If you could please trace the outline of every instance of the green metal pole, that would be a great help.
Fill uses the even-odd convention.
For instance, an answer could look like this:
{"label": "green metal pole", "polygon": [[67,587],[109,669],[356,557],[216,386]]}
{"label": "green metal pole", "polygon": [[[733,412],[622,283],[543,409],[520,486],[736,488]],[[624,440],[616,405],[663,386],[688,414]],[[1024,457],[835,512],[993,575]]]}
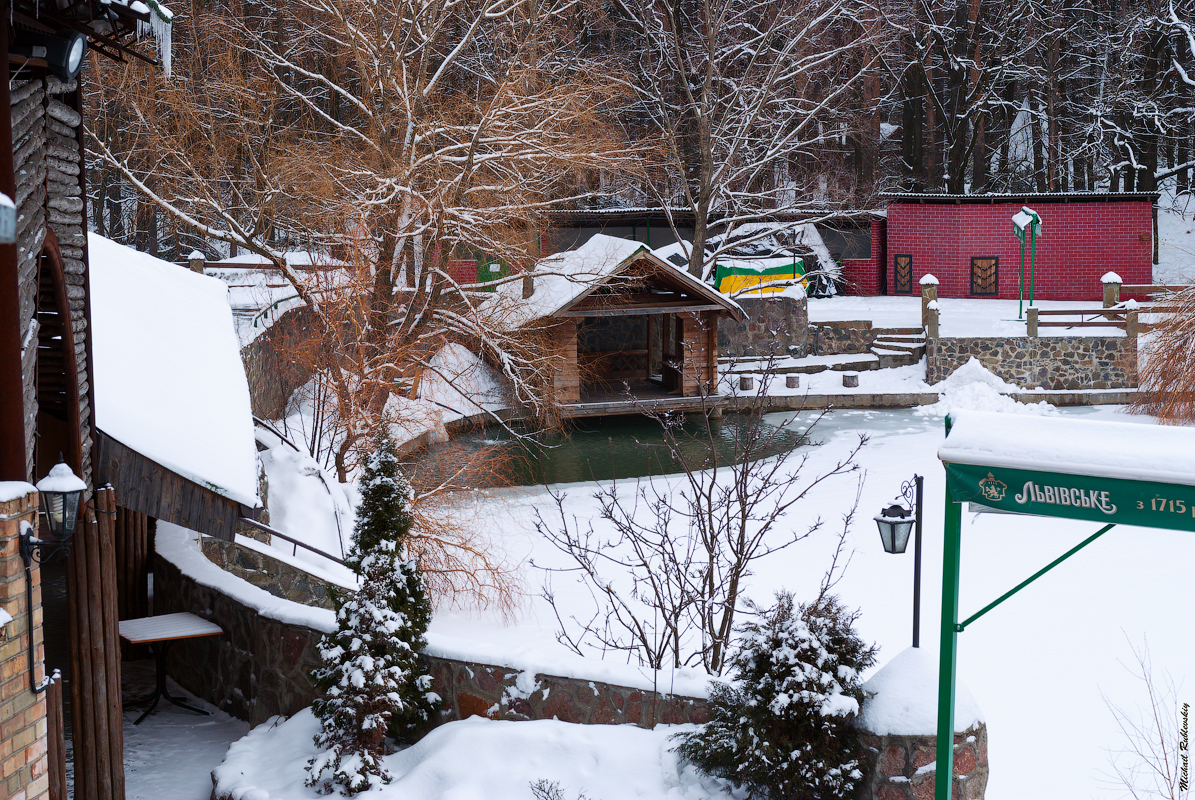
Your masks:
{"label": "green metal pole", "polygon": [[957,631],[961,542],[961,503],[955,502],[948,483],[945,490],[945,513],[944,534],[938,712],[934,800],[950,800],[952,787],[956,660],[957,650]]}
{"label": "green metal pole", "polygon": [[1031,239],[1031,259],[1030,257],[1031,273],[1030,292],[1029,305],[1033,307],[1035,268],[1035,249],[1036,237],[1035,233],[1036,225],[1032,221],[1029,226],[1029,231]]}
{"label": "green metal pole", "polygon": [[1023,319],[1024,281],[1025,251],[1025,244],[1023,235],[1020,239],[1020,271],[1019,292],[1018,319]]}

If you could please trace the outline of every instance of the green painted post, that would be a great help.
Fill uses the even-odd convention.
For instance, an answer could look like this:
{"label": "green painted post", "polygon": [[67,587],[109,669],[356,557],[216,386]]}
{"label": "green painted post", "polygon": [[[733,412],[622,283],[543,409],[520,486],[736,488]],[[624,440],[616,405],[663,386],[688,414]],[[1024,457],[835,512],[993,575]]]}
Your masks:
{"label": "green painted post", "polygon": [[948,484],[945,489],[945,510],[943,564],[937,737],[935,773],[935,800],[950,800],[952,788],[956,658],[960,560],[961,552],[961,503],[955,502]]}
{"label": "green painted post", "polygon": [[1035,255],[1036,233],[1036,220],[1028,226],[1030,228],[1031,246],[1030,264],[1031,268],[1031,277],[1030,286],[1029,305],[1033,307],[1035,268]]}
{"label": "green painted post", "polygon": [[1020,237],[1020,271],[1019,292],[1018,315],[1019,320],[1024,318],[1023,310],[1024,290],[1025,243],[1023,236]]}

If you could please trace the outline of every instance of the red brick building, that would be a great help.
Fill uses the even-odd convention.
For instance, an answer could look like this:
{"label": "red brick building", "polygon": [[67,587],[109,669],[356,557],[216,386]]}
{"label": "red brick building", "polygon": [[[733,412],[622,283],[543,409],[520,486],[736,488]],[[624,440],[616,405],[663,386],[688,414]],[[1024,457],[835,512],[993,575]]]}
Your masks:
{"label": "red brick building", "polygon": [[[1152,283],[1153,232],[1152,209],[1158,195],[1152,193],[1073,193],[1010,195],[887,195],[887,221],[873,225],[871,258],[844,262],[849,294],[919,294],[919,278],[930,273],[939,279],[939,296],[1017,298],[1020,275],[1020,243],[1014,235],[1011,219],[1024,205],[1033,208],[1042,218],[1042,231],[1036,242],[1035,298],[1054,300],[1101,300],[1100,277],[1109,271],[1117,272],[1128,285]],[[1028,295],[1029,267],[1027,244],[1025,290]]]}

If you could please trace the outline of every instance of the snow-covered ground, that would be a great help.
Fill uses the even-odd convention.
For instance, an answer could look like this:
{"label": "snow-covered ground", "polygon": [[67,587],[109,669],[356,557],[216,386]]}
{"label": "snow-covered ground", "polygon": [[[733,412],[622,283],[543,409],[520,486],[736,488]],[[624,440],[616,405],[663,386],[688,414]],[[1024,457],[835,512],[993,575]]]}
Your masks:
{"label": "snow-covered ground", "polygon": [[[1195,663],[1195,643],[1189,635],[1190,603],[1185,572],[1195,555],[1195,541],[1187,534],[1122,526],[1058,567],[960,635],[959,675],[985,714],[989,728],[991,769],[988,798],[1118,797],[1124,789],[1106,784],[1111,752],[1128,746],[1103,699],[1128,710],[1144,709],[1147,697],[1126,666],[1134,666],[1132,649],[1147,638],[1158,680],[1167,671],[1180,685],[1188,664]],[[862,609],[859,628],[864,637],[881,645],[880,665],[905,649],[910,638],[912,558],[885,555],[870,519],[915,472],[926,476],[922,643],[929,652],[936,649],[940,585],[943,473],[935,453],[943,438],[941,407],[907,411],[835,412],[815,437],[825,443],[809,462],[810,471],[841,455],[861,431],[872,437],[861,458],[865,471],[858,518],[849,538],[855,556],[839,589],[846,603]],[[1094,524],[1053,519],[965,513],[960,612],[969,615],[1093,532]],[[487,615],[461,610],[442,610],[433,621],[433,632],[480,648],[504,648],[516,657],[559,652],[552,613],[541,599],[531,597],[519,618],[510,628]],[[802,544],[759,565],[751,581],[750,595],[763,603],[780,587],[810,596],[830,556],[830,538]],[[490,501],[493,523],[513,551],[543,565],[562,564],[560,556],[538,541],[527,521],[549,502],[544,491],[528,490],[494,495]],[[853,504],[857,484],[849,477],[829,483],[792,515],[794,526],[820,516],[833,523]],[[570,511],[583,519],[596,514],[591,485],[568,486]],[[1069,416],[1150,424],[1150,420],[1104,407],[1061,412]],[[586,609],[588,593],[557,578],[553,589],[569,608]],[[527,577],[534,589],[534,570]]]}
{"label": "snow-covered ground", "polygon": [[[1184,568],[1195,559],[1195,541],[1188,534],[1124,526],[1114,530],[960,634],[959,680],[969,688],[989,726],[991,773],[988,798],[1120,797],[1124,789],[1109,782],[1111,754],[1128,746],[1104,700],[1133,713],[1145,710],[1148,697],[1133,673],[1133,649],[1148,641],[1157,680],[1168,673],[1181,685],[1187,664],[1195,663],[1195,645],[1187,631],[1190,609]],[[870,519],[915,472],[925,476],[926,504],[923,581],[922,646],[932,660],[936,651],[940,582],[943,475],[936,453],[943,439],[943,416],[951,407],[1014,408],[994,390],[1000,383],[976,373],[949,388],[941,404],[913,410],[834,412],[813,434],[823,444],[810,455],[807,476],[842,456],[862,432],[871,436],[860,460],[864,472],[828,482],[789,516],[794,527],[822,517],[832,528],[855,501],[857,481],[863,480],[857,519],[848,537],[853,559],[838,589],[847,604],[861,608],[860,633],[881,646],[880,667],[907,648],[911,629],[912,553],[899,557],[885,555]],[[422,797],[529,797],[528,781],[543,778],[558,781],[570,799],[582,789],[592,798],[726,797],[682,770],[663,751],[665,732],[647,734],[630,727],[593,731],[559,723],[507,724],[477,721],[450,724],[416,750],[392,757],[395,798],[410,790]],[[969,615],[1095,531],[1093,523],[965,512],[960,613]],[[544,572],[525,567],[527,597],[514,622],[468,608],[439,608],[428,637],[438,651],[566,674],[584,669],[556,640],[554,614],[538,594]],[[562,556],[541,540],[530,525],[537,509],[551,512],[551,499],[542,488],[481,493],[476,521],[513,557],[529,565],[563,566]],[[766,604],[780,587],[811,597],[830,556],[831,537],[804,542],[759,564],[747,588],[751,597]],[[312,796],[272,759],[253,772],[248,750],[233,748],[231,765],[275,800]],[[1016,404],[1027,413],[1152,424],[1152,420],[1107,407],[1062,410]],[[552,588],[565,607],[580,615],[589,607],[589,592],[558,575]],[[597,517],[592,484],[567,485],[569,511],[582,519]],[[296,719],[276,743],[292,739],[307,749],[294,751],[292,767],[307,756],[311,722]],[[649,675],[633,665],[607,663],[595,669]],[[458,764],[486,763],[487,783]],[[936,693],[909,701],[924,708],[936,702]],[[629,776],[625,784],[608,778],[620,769]]]}
{"label": "snow-covered ground", "polygon": [[[437,728],[412,747],[389,756],[383,761],[393,780],[360,796],[382,800],[437,800],[531,800],[533,783],[556,784],[562,800],[576,800],[582,793],[591,800],[621,800],[625,798],[684,800],[745,800],[745,794],[735,792],[723,781],[702,776],[692,766],[680,763],[671,750],[670,736],[694,726],[662,726],[650,731],[631,726],[585,726],[550,720],[518,722],[496,721],[476,717]],[[235,800],[313,800],[321,796],[304,785],[306,761],[317,753],[311,741],[319,725],[308,708],[275,727],[268,722],[231,747],[226,760],[216,771],[222,790],[226,788]]]}
{"label": "snow-covered ground", "polygon": [[[165,702],[139,725],[132,724],[142,711],[141,707],[132,708],[124,713],[124,736],[126,800],[209,800],[212,791],[211,770],[223,760],[229,745],[249,733],[249,724],[215,709],[171,682],[169,686],[171,695],[187,697],[187,703],[213,711],[212,716],[202,716]],[[147,661],[148,680],[152,682],[152,665]]]}
{"label": "snow-covered ground", "polygon": [[[960,634],[959,677],[988,721],[990,744],[989,798],[1121,797],[1126,789],[1109,778],[1114,755],[1130,746],[1107,704],[1136,715],[1147,711],[1148,696],[1135,674],[1134,650],[1147,641],[1157,682],[1173,676],[1181,704],[1186,665],[1195,663],[1195,642],[1187,636],[1191,608],[1184,573],[1195,555],[1195,540],[1186,534],[1125,526],[1114,530]],[[923,663],[936,657],[940,582],[943,476],[936,452],[943,439],[943,416],[957,407],[1153,424],[1109,406],[1056,411],[1044,404],[1025,406],[999,394],[1013,389],[972,365],[933,389],[925,384],[923,365],[861,374],[859,392],[942,391],[941,403],[912,410],[834,412],[813,435],[822,445],[811,454],[806,475],[835,462],[865,432],[871,437],[860,458],[862,473],[827,482],[789,517],[800,528],[820,516],[832,527],[854,503],[860,480],[858,516],[848,537],[853,557],[838,590],[847,604],[860,608],[859,632],[881,646],[880,667],[905,651],[910,637],[912,558],[885,555],[870,519],[915,472],[926,476],[922,627]],[[727,787],[702,779],[667,753],[669,729],[597,728],[555,722],[507,723],[474,719],[441,727],[415,747],[388,759],[396,781],[376,796],[443,798],[528,798],[534,780],[556,781],[566,797],[727,798]],[[572,675],[587,669],[555,639],[556,616],[539,594],[545,567],[566,565],[531,527],[537,509],[550,516],[553,504],[545,489],[536,488],[478,493],[476,524],[524,567],[526,600],[513,621],[469,608],[441,607],[428,637],[437,652]],[[1093,532],[1092,523],[965,512],[960,612],[966,617]],[[302,784],[302,765],[311,754],[314,720],[305,712],[273,729],[261,727],[231,749],[220,775],[239,800],[278,800],[314,797]],[[780,587],[810,598],[830,557],[831,537],[802,543],[759,564],[747,587],[751,597],[765,604]],[[945,336],[1023,335],[1015,301],[943,299],[942,331]],[[919,298],[836,298],[810,301],[810,320],[869,319],[878,327],[916,327],[920,320]],[[1163,263],[1155,272],[1156,283],[1195,281],[1195,236],[1188,216],[1163,212],[1160,221]],[[566,485],[569,512],[583,519],[598,516],[593,484]],[[580,615],[590,606],[586,589],[557,577],[552,588],[564,608]],[[295,519],[316,519],[322,512],[311,474],[308,483],[279,489],[280,495],[307,497]],[[842,393],[841,375],[802,375],[800,392]],[[606,663],[588,668],[647,682],[650,675],[634,665]],[[907,699],[923,719],[937,700],[933,680],[923,681],[926,696]],[[701,679],[686,670],[675,686],[692,692]],[[132,738],[132,759],[153,743]],[[1089,305],[1046,301],[1040,307]],[[212,751],[225,732],[209,736]],[[306,469],[291,458],[290,471]],[[206,796],[206,780],[194,796]]]}

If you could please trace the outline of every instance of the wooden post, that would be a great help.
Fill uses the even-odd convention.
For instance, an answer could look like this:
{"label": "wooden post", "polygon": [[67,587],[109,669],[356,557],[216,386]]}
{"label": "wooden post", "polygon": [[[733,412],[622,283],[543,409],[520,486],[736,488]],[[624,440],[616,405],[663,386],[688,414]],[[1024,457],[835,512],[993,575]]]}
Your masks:
{"label": "wooden post", "polygon": [[939,338],[940,332],[940,309],[935,301],[927,307],[924,313],[926,314],[924,326],[927,338],[935,340]]}
{"label": "wooden post", "polygon": [[936,303],[938,296],[938,286],[937,279],[932,275],[926,275],[921,280],[921,302],[922,324],[923,329],[930,324],[930,311],[937,308]]}
{"label": "wooden post", "polygon": [[50,684],[46,691],[47,715],[47,739],[49,800],[68,800],[66,770],[66,755],[62,681],[58,680]]}
{"label": "wooden post", "polygon": [[115,543],[116,509],[113,489],[106,487],[96,492],[92,509],[86,514],[75,535],[68,571],[68,584],[70,597],[73,675],[72,700],[76,800],[123,800],[125,794],[123,763],[123,721],[121,703]]}
{"label": "wooden post", "polygon": [[1139,311],[1135,309],[1126,312],[1126,334],[1129,339],[1135,342],[1139,334]]}
{"label": "wooden post", "polygon": [[1027,312],[1027,335],[1030,337],[1036,337],[1040,334],[1038,333],[1039,319],[1038,308],[1031,306]]}
{"label": "wooden post", "polygon": [[205,262],[205,258],[203,254],[196,250],[191,253],[188,259],[188,265],[190,270],[199,274],[204,274]]}
{"label": "wooden post", "polygon": [[1116,306],[1120,301],[1120,294],[1121,284],[1118,282],[1108,281],[1103,283],[1103,308],[1110,308]]}

